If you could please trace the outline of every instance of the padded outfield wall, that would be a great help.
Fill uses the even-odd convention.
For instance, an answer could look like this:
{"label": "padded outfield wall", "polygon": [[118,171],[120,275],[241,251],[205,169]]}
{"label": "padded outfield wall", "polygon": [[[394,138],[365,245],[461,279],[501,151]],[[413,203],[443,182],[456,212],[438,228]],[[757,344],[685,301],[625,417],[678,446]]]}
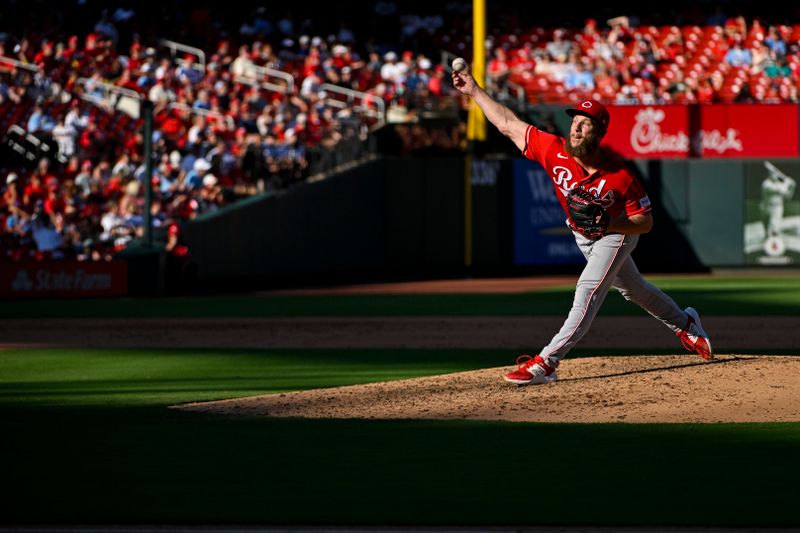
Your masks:
{"label": "padded outfield wall", "polygon": [[[521,159],[482,159],[469,162],[463,158],[384,158],[314,183],[305,184],[285,193],[260,196],[190,222],[185,233],[202,281],[240,278],[323,277],[328,275],[418,277],[474,272],[499,274],[577,266],[582,263],[553,196],[548,176],[538,165]],[[714,159],[653,160],[637,159],[632,164],[653,199],[656,219],[655,230],[642,239],[634,257],[645,271],[696,271],[714,267],[796,264],[800,231],[800,205],[795,195],[783,201],[780,244],[768,253],[768,213],[764,203],[777,201],[765,198],[764,182],[770,179],[770,165],[792,180],[800,176],[800,159]]]}

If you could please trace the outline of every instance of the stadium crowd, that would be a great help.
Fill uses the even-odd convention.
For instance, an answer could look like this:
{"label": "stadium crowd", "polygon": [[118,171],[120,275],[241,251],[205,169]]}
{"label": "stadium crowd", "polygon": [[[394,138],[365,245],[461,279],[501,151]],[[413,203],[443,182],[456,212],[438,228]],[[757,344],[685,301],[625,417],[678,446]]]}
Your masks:
{"label": "stadium crowd", "polygon": [[[13,259],[63,257],[91,260],[107,260],[144,232],[144,121],[121,93],[149,100],[154,105],[152,222],[163,234],[171,254],[189,253],[179,241],[181,223],[257,192],[286,189],[341,161],[364,155],[370,128],[381,123],[379,101],[386,104],[391,121],[412,122],[420,113],[462,109],[466,102],[450,88],[447,69],[431,52],[381,48],[360,41],[344,22],[329,36],[307,34],[289,18],[271,17],[260,7],[237,31],[218,36],[201,54],[181,52],[160,40],[131,32],[130,11],[105,12],[88,34],[59,37],[46,33],[4,37],[0,49],[0,125],[9,153],[21,156],[3,161],[0,209],[0,256]],[[562,104],[588,97],[620,104],[751,102],[797,102],[800,79],[800,25],[770,24],[741,17],[709,18],[706,25],[660,26],[642,25],[635,18],[617,17],[601,23],[589,18],[581,28],[532,28],[512,32],[494,31],[487,40],[487,82],[495,93],[513,95],[522,92],[527,102]],[[429,49],[464,51],[470,43],[458,39],[440,17],[404,17],[403,35],[424,36]],[[405,124],[397,129],[407,154],[437,146],[456,150],[463,147],[463,128],[428,130]],[[359,92],[353,99],[331,92],[326,83]]]}
{"label": "stadium crowd", "polygon": [[743,17],[710,17],[706,25],[641,25],[634,19],[622,16],[610,19],[602,29],[595,19],[587,19],[582,29],[534,28],[522,35],[500,35],[492,39],[491,46],[493,55],[487,68],[489,78],[496,87],[506,91],[512,88],[525,91],[528,101],[549,103],[567,103],[592,98],[609,103],[626,104],[798,103],[798,90],[800,86],[800,24],[767,25],[759,19],[747,20]]}

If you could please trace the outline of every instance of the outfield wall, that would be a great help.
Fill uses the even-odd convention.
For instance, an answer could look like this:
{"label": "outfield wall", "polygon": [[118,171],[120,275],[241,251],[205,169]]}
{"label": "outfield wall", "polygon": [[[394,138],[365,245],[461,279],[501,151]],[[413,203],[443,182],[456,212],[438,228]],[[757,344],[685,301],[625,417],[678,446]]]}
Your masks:
{"label": "outfield wall", "polygon": [[[467,159],[457,158],[383,158],[315,183],[303,184],[286,193],[260,196],[191,222],[185,232],[201,280],[348,274],[357,275],[429,276],[457,273],[511,273],[583,263],[563,222],[563,214],[555,202],[549,177],[537,164],[521,159]],[[637,160],[631,162],[653,200],[656,228],[641,240],[634,257],[645,271],[698,271],[713,267],[733,267],[751,264],[796,264],[800,231],[800,205],[795,196],[783,202],[782,243],[773,255],[763,252],[766,243],[763,186],[770,174],[763,159],[679,159]],[[773,167],[789,177],[800,177],[800,159],[769,159]]]}
{"label": "outfield wall", "polygon": [[235,277],[253,278],[276,275],[371,273],[422,275],[462,268],[464,255],[464,161],[460,158],[420,160],[404,159],[383,159],[370,162],[321,181],[301,185],[285,193],[260,196],[198,219],[187,225],[185,236],[198,267],[199,280]]}

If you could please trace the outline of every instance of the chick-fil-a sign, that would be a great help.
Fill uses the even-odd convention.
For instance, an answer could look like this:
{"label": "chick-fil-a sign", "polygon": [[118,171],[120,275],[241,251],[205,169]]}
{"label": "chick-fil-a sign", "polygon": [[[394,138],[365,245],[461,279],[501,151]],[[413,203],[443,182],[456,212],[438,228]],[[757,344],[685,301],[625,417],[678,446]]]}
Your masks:
{"label": "chick-fil-a sign", "polygon": [[714,158],[759,157],[795,157],[800,155],[800,146],[798,142],[798,109],[796,105],[787,104],[771,105],[732,104],[728,105],[687,106],[681,105],[653,106],[610,106],[611,122],[604,144],[627,158],[675,158],[698,157]]}

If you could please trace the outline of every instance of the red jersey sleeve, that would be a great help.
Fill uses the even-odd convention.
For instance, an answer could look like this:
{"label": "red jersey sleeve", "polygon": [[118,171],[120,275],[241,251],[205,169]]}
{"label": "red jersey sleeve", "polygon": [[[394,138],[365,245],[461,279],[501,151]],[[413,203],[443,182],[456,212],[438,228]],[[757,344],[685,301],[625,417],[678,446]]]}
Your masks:
{"label": "red jersey sleeve", "polygon": [[525,144],[521,154],[528,159],[536,161],[543,165],[546,153],[550,147],[558,138],[557,136],[541,131],[532,125],[528,125],[525,136]]}
{"label": "red jersey sleeve", "polygon": [[645,214],[651,212],[652,210],[651,202],[646,192],[641,184],[637,179],[633,179],[625,194],[625,211],[626,215],[630,216],[638,214]]}

